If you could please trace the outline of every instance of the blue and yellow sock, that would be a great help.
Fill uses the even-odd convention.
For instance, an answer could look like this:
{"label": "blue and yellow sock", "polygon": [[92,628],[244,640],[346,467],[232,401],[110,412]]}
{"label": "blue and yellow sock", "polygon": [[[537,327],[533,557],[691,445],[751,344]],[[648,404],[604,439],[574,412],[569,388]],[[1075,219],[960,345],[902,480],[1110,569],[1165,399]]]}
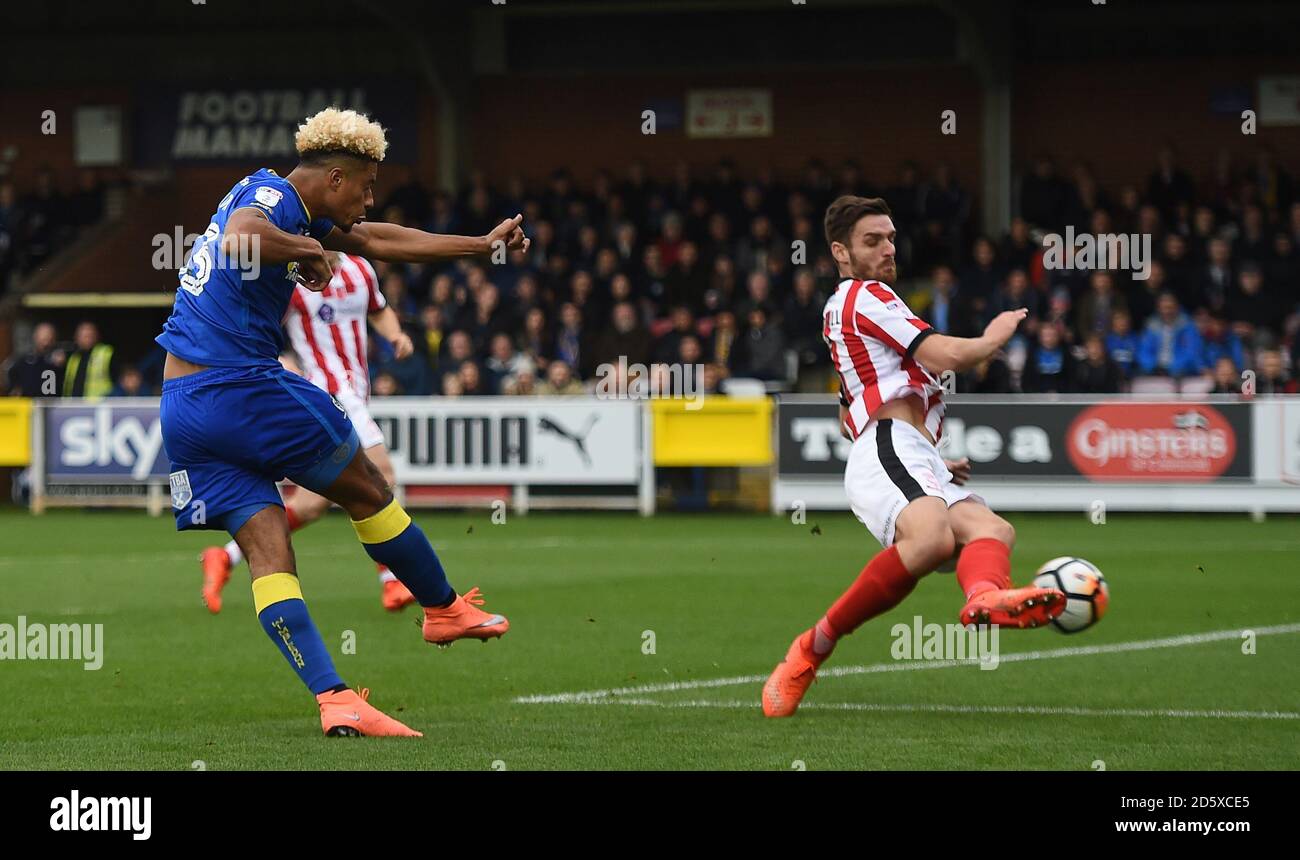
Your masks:
{"label": "blue and yellow sock", "polygon": [[279,572],[256,578],[252,584],[255,608],[261,624],[303,682],[315,694],[346,687],[337,673],[323,641],[309,614],[302,596],[299,580],[293,573]]}
{"label": "blue and yellow sock", "polygon": [[386,565],[424,607],[445,606],[455,599],[456,593],[448,582],[442,565],[424,533],[394,499],[384,509],[365,519],[351,521],[367,553],[374,561]]}

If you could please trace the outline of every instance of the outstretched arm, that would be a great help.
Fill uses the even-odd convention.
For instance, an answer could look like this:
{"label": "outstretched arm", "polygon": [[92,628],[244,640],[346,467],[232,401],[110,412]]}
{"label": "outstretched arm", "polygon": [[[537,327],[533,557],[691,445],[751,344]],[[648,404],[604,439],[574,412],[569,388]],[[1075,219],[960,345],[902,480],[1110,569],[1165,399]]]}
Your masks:
{"label": "outstretched arm", "polygon": [[522,214],[503,221],[490,233],[484,236],[472,237],[437,234],[384,222],[362,222],[355,225],[350,232],[341,231],[336,227],[321,241],[326,248],[373,259],[394,262],[424,263],[465,257],[484,256],[491,253],[499,241],[509,250],[522,249],[526,251],[530,245],[521,228]]}
{"label": "outstretched arm", "polygon": [[300,281],[310,289],[320,292],[329,282],[332,275],[332,261],[320,243],[312,237],[289,233],[274,224],[259,210],[252,207],[242,207],[231,214],[222,235],[223,251],[233,258],[254,239],[259,262],[263,264],[276,265],[298,262]]}
{"label": "outstretched arm", "polygon": [[1027,316],[1027,309],[1022,308],[1001,313],[990,322],[981,336],[976,338],[965,338],[934,334],[925,338],[915,345],[915,360],[928,370],[937,374],[948,370],[963,371],[975,366],[994,355],[1011,338],[1020,322]]}

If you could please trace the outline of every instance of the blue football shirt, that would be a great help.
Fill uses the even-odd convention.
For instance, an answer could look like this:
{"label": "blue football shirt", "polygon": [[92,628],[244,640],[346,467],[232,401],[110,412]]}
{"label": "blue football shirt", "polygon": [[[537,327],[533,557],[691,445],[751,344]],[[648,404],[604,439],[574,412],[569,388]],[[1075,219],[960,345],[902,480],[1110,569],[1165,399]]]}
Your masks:
{"label": "blue football shirt", "polygon": [[230,215],[242,208],[259,209],[279,230],[320,239],[332,231],[332,221],[313,218],[293,185],[270,169],[262,169],[238,182],[222,200],[203,235],[196,242],[181,272],[173,310],[156,341],[170,353],[195,364],[224,367],[275,365],[283,348],[282,322],[295,287],[296,263],[250,267],[253,254],[251,243],[243,252],[232,248],[227,256],[220,253],[220,240]]}

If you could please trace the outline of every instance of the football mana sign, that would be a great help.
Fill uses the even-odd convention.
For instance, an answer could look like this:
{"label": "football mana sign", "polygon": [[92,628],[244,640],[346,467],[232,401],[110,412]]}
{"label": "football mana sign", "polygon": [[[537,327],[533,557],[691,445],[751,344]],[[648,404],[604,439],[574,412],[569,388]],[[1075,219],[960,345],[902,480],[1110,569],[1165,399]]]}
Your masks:
{"label": "football mana sign", "polygon": [[415,160],[418,145],[415,115],[415,92],[409,83],[377,83],[330,87],[246,87],[235,89],[219,86],[151,91],[147,98],[140,98],[135,134],[137,164],[206,164],[231,163],[272,165],[295,161],[294,137],[298,126],[309,116],[329,106],[357,110],[380,122],[389,132],[388,162],[408,163]]}

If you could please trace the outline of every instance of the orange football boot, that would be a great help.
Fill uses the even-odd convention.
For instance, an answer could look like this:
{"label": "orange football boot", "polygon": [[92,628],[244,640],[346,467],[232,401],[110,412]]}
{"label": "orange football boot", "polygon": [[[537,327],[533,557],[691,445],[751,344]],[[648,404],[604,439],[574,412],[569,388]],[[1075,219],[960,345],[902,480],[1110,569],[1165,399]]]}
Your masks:
{"label": "orange football boot", "polygon": [[807,630],[796,637],[782,662],[778,664],[762,689],[762,708],[766,717],[788,717],[794,714],[807,690],[814,680],[819,661],[802,646],[801,641],[807,634]]}
{"label": "orange football boot", "polygon": [[382,592],[382,605],[388,612],[395,612],[416,601],[415,597],[404,584],[396,580],[388,580],[383,583]]}
{"label": "orange football boot", "polygon": [[230,556],[223,547],[210,547],[205,549],[200,558],[204,578],[202,596],[205,604],[212,614],[218,614],[222,607],[221,591],[229,580],[231,569]]}
{"label": "orange football boot", "polygon": [[509,630],[509,622],[503,615],[486,613],[476,607],[484,603],[477,586],[465,594],[459,596],[447,607],[424,607],[423,636],[425,641],[444,647],[459,639],[472,638],[483,641],[501,636]]}
{"label": "orange football boot", "polygon": [[316,695],[320,710],[323,733],[329,737],[385,736],[422,737],[421,733],[386,715],[367,703],[370,690],[363,688],[359,693],[351,689],[335,692],[329,691]]}
{"label": "orange football boot", "polygon": [[972,597],[961,611],[959,618],[961,625],[984,624],[1017,628],[1032,628],[1045,625],[1064,611],[1066,605],[1065,594],[1057,588],[1029,587],[986,590]]}

